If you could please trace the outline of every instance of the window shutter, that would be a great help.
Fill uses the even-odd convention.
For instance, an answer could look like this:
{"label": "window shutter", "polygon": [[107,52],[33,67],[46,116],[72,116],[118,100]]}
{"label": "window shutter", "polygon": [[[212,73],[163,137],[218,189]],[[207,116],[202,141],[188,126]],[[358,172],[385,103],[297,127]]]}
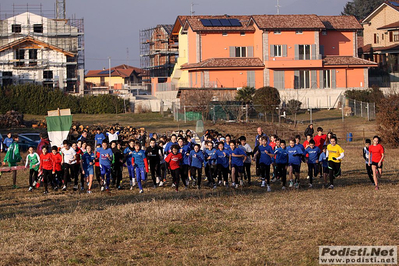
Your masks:
{"label": "window shutter", "polygon": [[247,49],[247,57],[254,57],[253,46],[248,46]]}
{"label": "window shutter", "polygon": [[298,89],[299,87],[299,70],[295,70],[294,73],[294,89]]}
{"label": "window shutter", "polygon": [[389,34],[389,42],[393,42],[393,31],[390,31]]}
{"label": "window shutter", "polygon": [[333,69],[331,71],[331,86],[332,88],[336,88],[336,71],[337,70]]}
{"label": "window shutter", "polygon": [[282,46],[283,50],[283,57],[287,57],[287,45],[284,45]]}
{"label": "window shutter", "polygon": [[324,45],[320,45],[320,53],[323,57],[324,55]]}
{"label": "window shutter", "polygon": [[274,45],[270,45],[270,57],[275,57],[274,50]]}
{"label": "window shutter", "polygon": [[317,89],[317,72],[316,70],[312,70],[311,73],[311,88],[313,89]]}
{"label": "window shutter", "polygon": [[325,71],[321,70],[319,72],[319,80],[320,78],[319,83],[319,87],[320,89],[324,89],[324,72]]}
{"label": "window shutter", "polygon": [[233,46],[228,47],[231,49],[229,49],[230,55],[230,57],[236,57],[235,51],[235,47]]}
{"label": "window shutter", "polygon": [[283,71],[274,71],[274,87],[278,89],[285,89],[285,72]]}
{"label": "window shutter", "polygon": [[295,47],[295,60],[299,60],[299,45],[296,44]]}
{"label": "window shutter", "polygon": [[314,44],[312,44],[311,47],[312,60],[316,60],[317,58],[317,56],[316,51],[317,53],[316,49],[316,45]]}
{"label": "window shutter", "polygon": [[255,87],[255,71],[247,71],[247,86],[251,87]]}
{"label": "window shutter", "polygon": [[374,34],[374,42],[376,45],[377,41],[377,34]]}
{"label": "window shutter", "polygon": [[201,71],[200,74],[201,72],[201,78],[200,76],[201,80],[201,82],[200,80],[201,84],[201,87],[204,87],[204,72]]}
{"label": "window shutter", "polygon": [[191,89],[193,87],[192,80],[193,80],[192,73],[191,71],[189,77],[190,82],[189,80],[190,85]]}

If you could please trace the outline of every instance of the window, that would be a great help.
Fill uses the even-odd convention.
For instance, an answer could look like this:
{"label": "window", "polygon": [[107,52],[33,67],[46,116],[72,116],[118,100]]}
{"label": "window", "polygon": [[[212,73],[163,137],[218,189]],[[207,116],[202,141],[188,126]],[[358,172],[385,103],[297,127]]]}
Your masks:
{"label": "window", "polygon": [[21,33],[21,24],[12,24],[12,32],[15,33]]}
{"label": "window", "polygon": [[395,31],[393,34],[393,41],[395,42],[399,42],[399,31]]}
{"label": "window", "polygon": [[33,27],[33,31],[36,33],[43,33],[43,25],[41,24],[34,24]]}
{"label": "window", "polygon": [[274,56],[277,57],[282,57],[282,45],[274,45]]}
{"label": "window", "polygon": [[222,32],[222,36],[228,36],[227,32]]}
{"label": "window", "polygon": [[15,62],[15,66],[24,66],[25,62],[24,63],[25,55],[25,50],[23,49],[18,49],[20,50],[16,50],[15,54],[15,58],[17,61]]}
{"label": "window", "polygon": [[6,71],[2,73],[3,82],[3,86],[8,86],[13,84],[12,73],[13,72]]}
{"label": "window", "polygon": [[37,49],[30,49],[29,52],[29,66],[36,66],[37,64]]}
{"label": "window", "polygon": [[299,60],[310,60],[311,58],[311,50],[310,45],[299,45],[298,49],[299,51]]}
{"label": "window", "polygon": [[100,77],[100,86],[106,86],[105,81],[105,77]]}
{"label": "window", "polygon": [[247,34],[244,32],[240,32],[240,36],[245,36]]}
{"label": "window", "polygon": [[303,34],[303,31],[302,30],[298,30],[297,29],[296,34]]}
{"label": "window", "polygon": [[376,33],[374,35],[374,43],[377,44],[379,43],[379,35],[380,34]]}
{"label": "window", "polygon": [[323,36],[327,35],[327,31],[325,30],[323,30],[322,33],[322,35],[325,35]]}
{"label": "window", "polygon": [[301,89],[305,89],[310,88],[310,71],[308,70],[304,70],[306,71],[299,71],[299,88]]}
{"label": "window", "polygon": [[331,70],[323,70],[323,88],[331,88]]}
{"label": "window", "polygon": [[247,50],[246,48],[248,47],[235,47],[235,51],[236,57],[247,57]]}
{"label": "window", "polygon": [[53,71],[43,71],[43,79],[53,79]]}
{"label": "window", "polygon": [[274,34],[281,34],[281,31],[280,30],[276,30],[275,32],[274,30]]}

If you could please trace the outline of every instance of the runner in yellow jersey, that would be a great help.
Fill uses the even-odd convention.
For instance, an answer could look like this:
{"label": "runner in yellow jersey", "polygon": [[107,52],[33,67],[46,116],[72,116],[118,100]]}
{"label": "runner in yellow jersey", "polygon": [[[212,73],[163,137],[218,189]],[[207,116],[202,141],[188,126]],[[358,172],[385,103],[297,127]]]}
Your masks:
{"label": "runner in yellow jersey", "polygon": [[336,176],[338,176],[339,171],[340,173],[341,162],[344,157],[344,150],[337,144],[337,140],[336,136],[332,136],[330,139],[330,143],[327,147],[327,150],[326,155],[328,159],[328,164],[330,183],[329,189],[333,189],[334,187],[333,181]]}

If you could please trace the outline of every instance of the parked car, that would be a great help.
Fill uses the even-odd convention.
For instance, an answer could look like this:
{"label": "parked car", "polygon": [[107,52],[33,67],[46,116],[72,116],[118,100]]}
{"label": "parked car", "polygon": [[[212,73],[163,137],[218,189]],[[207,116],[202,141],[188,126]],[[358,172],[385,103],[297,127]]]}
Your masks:
{"label": "parked car", "polygon": [[21,135],[19,135],[19,139],[18,143],[19,145],[20,151],[25,152],[29,149],[30,146],[37,148],[38,142],[35,141],[25,136]]}
{"label": "parked car", "polygon": [[38,145],[41,139],[40,138],[40,133],[36,133],[32,132],[33,133],[23,133],[19,134],[19,136],[23,136],[28,138],[34,141],[35,141]]}
{"label": "parked car", "polygon": [[[37,141],[32,140],[29,136],[28,138],[25,134],[18,134],[19,138],[18,145],[19,143],[19,148],[21,152],[25,152],[30,148],[28,147],[32,146],[36,148],[37,148],[38,144],[40,141],[40,136],[39,138],[39,142]],[[3,140],[8,136],[4,135],[3,135]],[[39,133],[35,133],[33,134],[37,134]],[[29,132],[28,134],[30,134]]]}

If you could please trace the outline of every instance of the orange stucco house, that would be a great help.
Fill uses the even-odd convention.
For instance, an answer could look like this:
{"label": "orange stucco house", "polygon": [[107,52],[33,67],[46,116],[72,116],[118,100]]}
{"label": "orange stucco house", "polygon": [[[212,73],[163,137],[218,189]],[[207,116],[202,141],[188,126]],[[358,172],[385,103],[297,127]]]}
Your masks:
{"label": "orange stucco house", "polygon": [[363,28],[353,16],[286,15],[225,16],[181,16],[177,18],[171,33],[173,39],[179,42],[179,56],[173,72],[168,82],[179,88],[185,87],[192,88],[236,88],[246,86],[258,88],[265,86],[273,86],[280,90],[291,89],[329,89],[368,88],[368,67],[375,67],[376,63],[358,58],[357,53],[357,32]]}

